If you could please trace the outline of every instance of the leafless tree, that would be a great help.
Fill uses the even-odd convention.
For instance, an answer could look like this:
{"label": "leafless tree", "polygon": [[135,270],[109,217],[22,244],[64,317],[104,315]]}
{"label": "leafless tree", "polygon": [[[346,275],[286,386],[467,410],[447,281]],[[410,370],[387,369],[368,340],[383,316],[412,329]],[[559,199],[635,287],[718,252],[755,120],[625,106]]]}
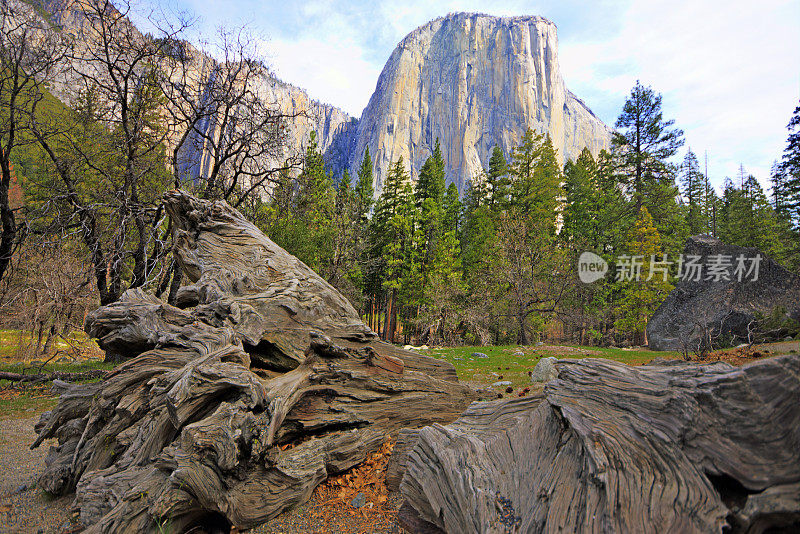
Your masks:
{"label": "leafless tree", "polygon": [[154,13],[148,15],[149,34],[141,34],[130,21],[131,5],[127,1],[89,0],[76,5],[83,22],[75,28],[75,46],[66,59],[70,67],[63,92],[73,100],[62,116],[32,112],[34,135],[51,163],[53,175],[59,177],[40,195],[41,215],[62,229],[74,229],[90,253],[101,303],[106,304],[117,300],[125,289],[153,283],[159,295],[169,288],[172,301],[181,283],[176,263],[166,261],[171,250],[170,224],[161,204],[161,193],[171,186],[191,188],[206,198],[222,198],[237,206],[268,189],[278,173],[297,165],[300,159],[284,158],[286,120],[297,116],[283,114],[262,88],[270,80],[257,56],[256,42],[241,31],[220,31],[213,57],[200,52],[185,40],[190,22],[186,16],[166,18]]}
{"label": "leafless tree", "polygon": [[[65,247],[59,242],[44,243],[40,240],[29,239],[24,242],[12,259],[14,276],[9,277],[0,306],[0,327],[19,331],[16,342],[18,359],[26,359],[44,354],[54,355],[57,342],[75,345],[69,334],[72,329],[81,327],[86,312],[97,306],[97,296],[94,289],[92,272],[82,253],[73,247]],[[78,357],[80,351],[79,346],[73,346],[67,351]]]}
{"label": "leafless tree", "polygon": [[52,189],[42,195],[48,218],[62,222],[62,228],[77,227],[91,257],[101,304],[116,301],[127,286],[131,288],[144,286],[168,251],[165,218],[159,197],[169,182],[164,152],[168,140],[161,110],[164,101],[159,92],[160,62],[170,44],[187,26],[181,20],[175,25],[161,24],[159,38],[143,35],[134,27],[128,17],[130,5],[122,2],[117,6],[106,0],[88,0],[75,5],[83,20],[75,29],[75,45],[66,58],[70,71],[62,82],[62,92],[73,99],[72,106],[61,115],[33,113],[35,137],[50,160],[59,181],[51,183]]}
{"label": "leafless tree", "polygon": [[2,226],[0,237],[0,281],[5,276],[15,249],[21,242],[25,233],[16,214],[21,208],[21,202],[14,202],[11,189],[16,184],[12,161],[19,150],[32,142],[28,129],[30,108],[43,98],[46,84],[51,80],[61,66],[64,55],[68,49],[65,37],[59,32],[53,32],[48,22],[36,13],[31,5],[13,0],[0,0],[0,219]]}
{"label": "leafless tree", "polygon": [[220,29],[214,42],[203,47],[214,51],[210,57],[199,53],[187,43],[180,43],[164,63],[167,74],[162,78],[165,84],[161,87],[168,102],[167,109],[171,116],[171,127],[177,140],[172,148],[172,163],[176,187],[186,187],[188,182],[205,198],[222,198],[239,208],[251,195],[268,193],[282,172],[299,168],[302,159],[297,154],[285,154],[287,123],[303,113],[284,113],[270,94],[270,84],[274,83],[258,54],[257,41],[242,29],[232,30]]}

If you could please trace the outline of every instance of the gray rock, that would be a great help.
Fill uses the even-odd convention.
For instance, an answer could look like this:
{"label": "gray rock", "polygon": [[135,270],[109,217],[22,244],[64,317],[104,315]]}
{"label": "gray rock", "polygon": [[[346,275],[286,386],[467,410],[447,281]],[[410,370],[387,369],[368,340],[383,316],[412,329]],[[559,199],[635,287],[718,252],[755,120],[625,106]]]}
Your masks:
{"label": "gray rock", "polygon": [[511,385],[511,381],[498,381],[494,383],[491,385],[495,387],[509,386]]}
{"label": "gray rock", "polygon": [[524,352],[518,351],[514,353],[513,356],[518,357],[522,357],[526,354],[522,353]]}
{"label": "gray rock", "polygon": [[471,354],[472,357],[479,358],[488,358],[488,355],[479,352],[475,352]]}
{"label": "gray rock", "polygon": [[17,489],[17,493],[21,493],[25,492],[28,488],[29,487],[25,484],[21,484]]}
{"label": "gray rock", "polygon": [[547,357],[540,360],[533,369],[531,376],[531,383],[542,382],[546,382],[558,378],[558,372],[555,366],[557,358],[553,357]]}
{"label": "gray rock", "polygon": [[421,166],[431,154],[438,138],[445,157],[447,182],[454,182],[463,194],[469,180],[480,173],[487,164],[494,146],[499,146],[507,156],[528,129],[549,134],[561,165],[567,158],[575,160],[585,146],[594,154],[610,146],[611,132],[565,85],[560,69],[556,24],[537,16],[501,17],[470,13],[455,13],[434,20],[414,30],[401,41],[390,56],[379,77],[376,88],[358,123],[349,163],[351,174],[358,168],[367,146],[374,161],[378,192],[391,165],[401,157],[412,176],[417,176]]}
{"label": "gray rock", "polygon": [[544,344],[543,342],[539,341],[540,342],[536,342],[534,346],[543,346]]}
{"label": "gray rock", "polygon": [[354,508],[359,508],[363,507],[366,503],[366,498],[364,493],[360,492],[353,498],[351,502],[351,506]]}
{"label": "gray rock", "polygon": [[[700,256],[699,264],[704,265],[701,280],[679,280],[674,289],[656,311],[647,325],[647,336],[650,350],[680,350],[685,347],[691,350],[698,348],[705,332],[713,333],[712,345],[718,346],[725,344],[735,345],[747,340],[748,325],[757,319],[757,315],[768,316],[780,307],[786,310],[787,318],[800,320],[800,277],[783,268],[757,249],[727,245],[713,237],[702,235],[690,237],[685,244],[684,256]],[[710,258],[718,258],[720,254],[731,259],[730,280],[706,280],[706,269]],[[737,257],[753,258],[760,254],[761,258],[756,281],[744,274],[740,282],[734,274]]]}

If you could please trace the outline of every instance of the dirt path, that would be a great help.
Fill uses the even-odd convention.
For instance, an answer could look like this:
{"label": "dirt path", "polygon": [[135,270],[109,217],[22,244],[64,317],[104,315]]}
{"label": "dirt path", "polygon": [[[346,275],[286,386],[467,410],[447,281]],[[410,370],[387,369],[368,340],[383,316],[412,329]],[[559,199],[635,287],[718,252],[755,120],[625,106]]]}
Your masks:
{"label": "dirt path", "polygon": [[30,450],[29,445],[35,440],[34,425],[40,419],[38,415],[25,419],[0,419],[0,490],[0,533],[57,533],[71,529],[69,509],[72,501],[71,496],[53,499],[36,487],[36,479],[44,462],[49,447],[56,440],[48,440],[37,449]]}
{"label": "dirt path", "polygon": [[[36,487],[36,480],[41,470],[50,446],[55,444],[55,440],[48,440],[37,449],[31,450],[29,446],[35,438],[34,426],[39,418],[39,413],[33,417],[22,419],[0,418],[0,534],[10,533],[57,534],[77,531],[71,521],[72,515],[70,509],[74,494],[54,499]],[[300,506],[249,532],[256,534],[287,534],[336,532],[341,533],[402,533],[392,513],[365,514],[366,509],[356,511],[346,504],[339,506],[321,506],[317,492],[310,502]],[[399,494],[391,493],[381,510],[396,512],[402,502]]]}

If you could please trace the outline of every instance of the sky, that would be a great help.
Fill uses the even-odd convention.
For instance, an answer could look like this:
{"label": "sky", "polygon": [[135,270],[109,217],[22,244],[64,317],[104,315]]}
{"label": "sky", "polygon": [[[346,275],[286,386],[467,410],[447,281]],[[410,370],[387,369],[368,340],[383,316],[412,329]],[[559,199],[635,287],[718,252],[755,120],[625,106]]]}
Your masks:
{"label": "sky", "polygon": [[458,11],[478,12],[501,16],[541,15],[558,26],[560,67],[567,86],[612,128],[636,79],[662,94],[664,119],[675,119],[675,125],[685,131],[685,143],[678,160],[690,146],[702,161],[707,152],[709,177],[719,187],[726,176],[736,179],[741,164],[767,187],[771,164],[781,156],[788,133],[786,126],[800,98],[800,2],[796,0],[705,0],[637,1],[510,0],[503,3],[473,0],[357,0],[353,1],[311,0],[169,0],[171,9],[185,10],[199,17],[195,30],[210,35],[218,25],[244,25],[261,40],[261,52],[279,78],[307,90],[314,99],[334,105],[358,118],[371,96],[383,66],[398,42],[415,28],[439,16]]}

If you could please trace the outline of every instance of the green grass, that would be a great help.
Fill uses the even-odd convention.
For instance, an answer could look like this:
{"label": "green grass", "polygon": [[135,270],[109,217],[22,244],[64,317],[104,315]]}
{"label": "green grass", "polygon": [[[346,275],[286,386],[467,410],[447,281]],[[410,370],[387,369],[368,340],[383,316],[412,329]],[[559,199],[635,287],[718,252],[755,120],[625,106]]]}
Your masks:
{"label": "green grass", "polygon": [[[0,360],[15,360],[19,359],[21,353],[25,352],[23,349],[37,342],[32,332],[21,330],[5,329],[0,331]],[[87,336],[87,334],[79,330],[74,330],[66,335],[66,340],[59,339],[53,343],[53,351],[63,351],[56,359],[62,356],[69,356],[73,347],[86,352],[100,355],[101,351],[95,342]],[[45,356],[39,359],[47,359]]]}
{"label": "green grass", "polygon": [[[31,417],[52,408],[57,402],[57,397],[49,395],[51,383],[25,384],[22,390],[7,388],[10,384],[8,380],[0,380],[0,419],[7,418],[24,418]],[[0,364],[0,371],[24,374],[48,373],[56,371],[77,373],[97,369],[112,370],[115,364],[94,360],[77,363],[50,363],[46,365],[39,372],[39,365],[32,366],[30,362]],[[91,379],[84,382],[92,382],[100,379]]]}
{"label": "green grass", "polygon": [[0,398],[0,420],[7,419],[13,419],[34,417],[43,412],[52,409],[58,401],[58,397],[46,396],[42,396],[42,390],[34,390],[29,392],[24,392],[18,396],[10,398],[4,397]]}
{"label": "green grass", "polygon": [[[612,348],[585,347],[562,345],[545,345],[543,346],[486,346],[435,348],[419,352],[445,360],[453,364],[460,380],[483,386],[490,386],[497,381],[509,381],[515,390],[530,384],[528,372],[532,370],[541,358],[552,356],[559,358],[577,359],[590,357],[611,359],[631,365],[639,365],[648,362],[657,357],[670,358],[680,358],[680,353],[667,351],[661,352]],[[476,352],[485,353],[489,358],[478,358],[471,355]],[[507,386],[495,386],[491,388],[498,392],[504,392]],[[524,356],[514,356],[514,352],[522,352]]]}
{"label": "green grass", "polygon": [[[5,363],[0,363],[0,371],[24,374],[32,374],[56,372],[70,372],[75,373],[98,369],[110,370],[114,368],[114,364],[104,362],[100,360],[87,360],[87,361],[71,363],[48,363],[42,366],[40,371],[41,361]],[[0,381],[0,386],[4,385],[4,381]]]}

